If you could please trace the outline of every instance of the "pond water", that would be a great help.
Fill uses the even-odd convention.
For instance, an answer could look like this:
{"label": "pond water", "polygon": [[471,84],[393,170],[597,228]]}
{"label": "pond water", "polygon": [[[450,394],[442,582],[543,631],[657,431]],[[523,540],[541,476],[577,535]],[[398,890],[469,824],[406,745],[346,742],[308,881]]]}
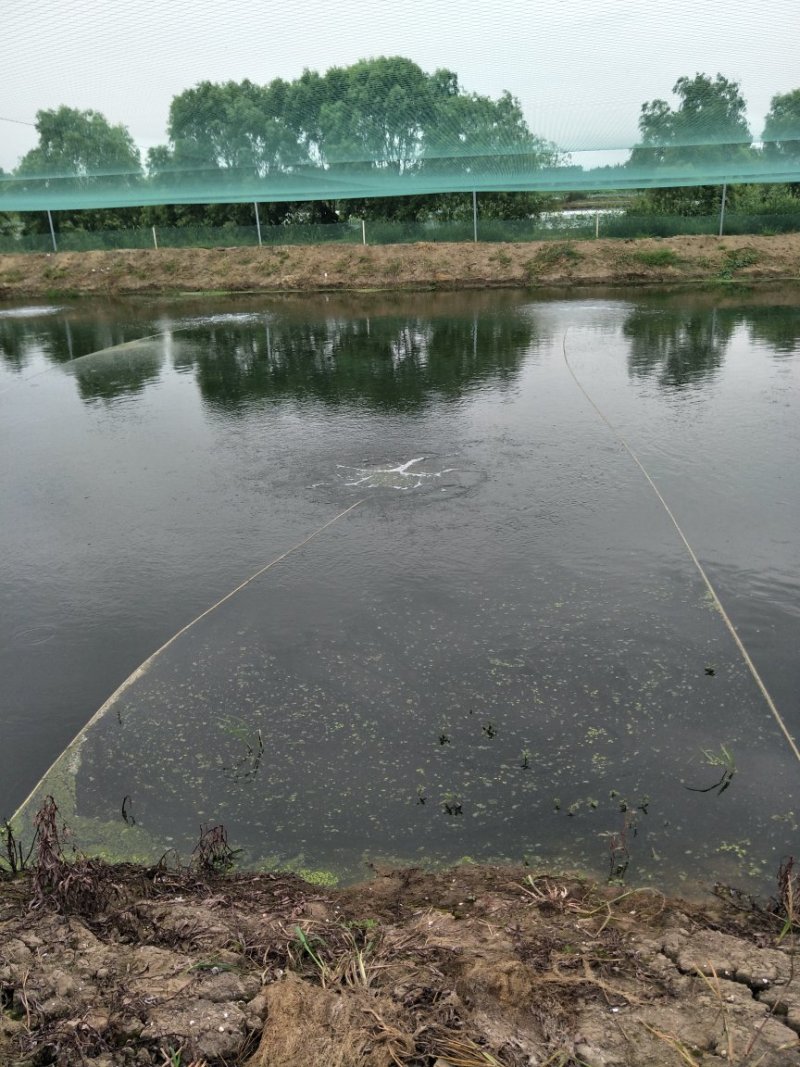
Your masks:
{"label": "pond water", "polygon": [[[243,863],[357,878],[378,862],[527,861],[672,886],[718,879],[770,890],[781,856],[798,850],[798,764],[659,501],[626,450],[583,397],[564,361],[649,470],[700,558],[793,735],[800,734],[800,315],[796,291],[534,297],[518,292],[216,298],[0,307],[0,414],[3,520],[0,536],[0,816],[18,807],[23,835],[42,795],[53,792],[78,847],[127,858],[157,857],[172,846],[188,856],[202,826],[222,822]],[[112,693],[152,653],[248,577],[278,561],[168,644],[63,752]]]}

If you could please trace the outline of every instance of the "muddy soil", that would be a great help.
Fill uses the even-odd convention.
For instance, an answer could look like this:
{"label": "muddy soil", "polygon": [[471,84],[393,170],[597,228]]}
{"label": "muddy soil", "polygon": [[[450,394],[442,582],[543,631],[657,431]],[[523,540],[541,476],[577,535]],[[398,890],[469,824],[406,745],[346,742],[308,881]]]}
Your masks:
{"label": "muddy soil", "polygon": [[512,244],[426,243],[372,247],[327,245],[303,247],[133,250],[47,254],[0,254],[0,297],[82,294],[136,294],[210,291],[310,291],[350,289],[442,289],[618,285],[682,285],[700,280],[713,283],[800,279],[800,233],[770,237],[680,237],[657,239],[538,242]]}
{"label": "muddy soil", "polygon": [[291,875],[257,874],[224,877],[158,868],[89,864],[61,869],[59,886],[38,894],[31,875],[0,883],[0,1063],[7,1065],[177,1065],[201,1067],[532,1067],[650,1067],[735,1064],[765,1067],[800,1065],[800,982],[795,977],[793,933],[781,935],[781,920],[733,893],[697,904],[663,897],[657,892],[535,874],[526,869],[463,866],[448,872],[378,871],[370,883],[344,889],[318,888]]}

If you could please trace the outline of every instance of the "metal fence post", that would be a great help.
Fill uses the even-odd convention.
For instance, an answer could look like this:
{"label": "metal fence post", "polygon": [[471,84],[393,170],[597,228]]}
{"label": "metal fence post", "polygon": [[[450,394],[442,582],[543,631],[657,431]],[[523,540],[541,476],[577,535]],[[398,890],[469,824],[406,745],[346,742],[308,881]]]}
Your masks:
{"label": "metal fence post", "polygon": [[719,237],[723,237],[726,204],[727,184],[728,183],[723,183],[722,192],[719,231]]}
{"label": "metal fence post", "polygon": [[53,249],[54,252],[57,252],[57,245],[53,222],[51,212],[48,208],[47,211],[47,215],[49,223],[51,237]]}
{"label": "metal fence post", "polygon": [[366,240],[365,219],[361,219],[362,239],[362,245],[366,246],[367,243]]}
{"label": "metal fence post", "polygon": [[595,211],[595,239],[599,239],[599,221],[600,217],[599,215],[599,211]]}
{"label": "metal fence post", "polygon": [[158,249],[158,245],[155,226],[153,224],[152,229],[153,243],[156,250]]}
{"label": "metal fence post", "polygon": [[474,189],[472,193],[473,209],[473,240],[476,244],[478,240],[477,215],[477,193]]}
{"label": "metal fence post", "polygon": [[259,247],[263,246],[262,245],[262,237],[260,221],[258,206],[258,202],[254,202],[254,207]]}

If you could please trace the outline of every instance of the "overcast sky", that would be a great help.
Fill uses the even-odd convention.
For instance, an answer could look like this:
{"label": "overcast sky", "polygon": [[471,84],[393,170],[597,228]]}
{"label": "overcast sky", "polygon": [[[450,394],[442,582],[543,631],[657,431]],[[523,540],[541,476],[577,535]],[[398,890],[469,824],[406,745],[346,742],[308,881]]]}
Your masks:
{"label": "overcast sky", "polygon": [[321,70],[377,55],[405,55],[428,71],[444,66],[457,72],[464,88],[495,96],[506,88],[520,99],[532,130],[570,151],[603,150],[603,163],[609,150],[629,147],[636,139],[639,107],[647,99],[667,97],[678,76],[720,72],[741,82],[752,131],[759,136],[772,94],[800,87],[800,0],[664,0],[537,0],[312,0],[303,3],[245,0],[2,0],[0,19],[0,166],[10,169],[37,140],[32,124],[37,110],[63,105],[99,110],[112,121],[125,123],[142,148],[163,142],[171,96],[201,80],[294,78],[306,67]]}

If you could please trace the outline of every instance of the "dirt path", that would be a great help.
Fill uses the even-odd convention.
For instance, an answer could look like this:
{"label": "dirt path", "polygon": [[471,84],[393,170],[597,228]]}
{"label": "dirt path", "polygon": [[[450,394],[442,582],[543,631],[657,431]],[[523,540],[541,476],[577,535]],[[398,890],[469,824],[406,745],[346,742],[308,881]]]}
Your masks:
{"label": "dirt path", "polygon": [[114,1065],[299,1067],[653,1067],[733,1064],[766,1067],[800,1066],[800,986],[794,977],[793,934],[780,941],[780,922],[740,900],[711,898],[704,906],[666,899],[652,889],[636,890],[541,875],[522,869],[467,866],[437,874],[413,870],[380,872],[365,886],[339,890],[316,887],[290,875],[256,874],[222,878],[160,868],[111,867],[89,861],[64,867],[38,902],[31,876],[0,884],[0,1062],[5,1065]]}
{"label": "dirt path", "polygon": [[339,246],[138,250],[76,253],[0,255],[0,297],[82,294],[121,294],[212,291],[306,291],[384,288],[390,289],[581,286],[610,285],[684,284],[700,280],[711,283],[728,281],[791,280],[800,278],[800,233],[771,237],[679,237],[664,239],[612,240],[510,244],[422,244],[367,247]]}

